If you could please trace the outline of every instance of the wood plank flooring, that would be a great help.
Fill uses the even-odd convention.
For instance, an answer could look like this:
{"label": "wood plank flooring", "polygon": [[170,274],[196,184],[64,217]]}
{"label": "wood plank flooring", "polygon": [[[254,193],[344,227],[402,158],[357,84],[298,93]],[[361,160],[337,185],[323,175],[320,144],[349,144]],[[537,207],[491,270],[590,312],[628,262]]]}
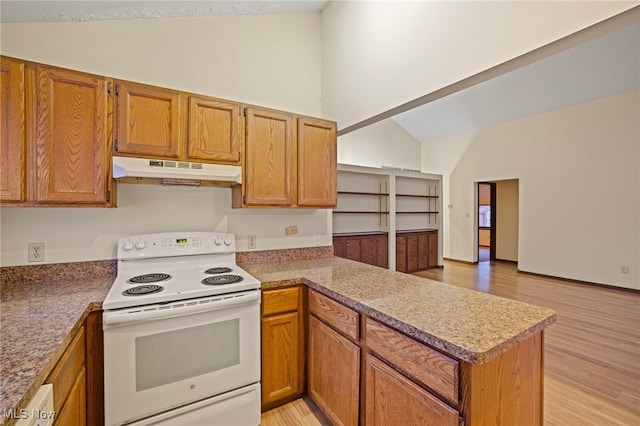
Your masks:
{"label": "wood plank flooring", "polygon": [[[446,261],[444,268],[420,272],[416,275],[504,297],[551,308],[558,313],[557,322],[545,331],[544,409],[544,424],[549,426],[564,425],[605,425],[640,426],[640,294],[519,273],[514,264],[499,262],[484,262],[474,265]],[[312,403],[302,399],[294,403],[263,414],[262,424],[267,426],[298,425],[327,425]]]}

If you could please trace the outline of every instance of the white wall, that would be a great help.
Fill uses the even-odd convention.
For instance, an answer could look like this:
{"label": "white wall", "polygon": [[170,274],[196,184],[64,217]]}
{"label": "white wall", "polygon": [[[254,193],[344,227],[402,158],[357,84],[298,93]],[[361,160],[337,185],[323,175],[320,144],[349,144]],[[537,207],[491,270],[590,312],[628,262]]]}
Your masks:
{"label": "white wall", "polygon": [[[68,68],[167,87],[315,116],[321,116],[321,14],[281,15],[196,18],[161,20],[36,24],[3,24],[0,28],[0,49],[2,54]],[[118,209],[53,209],[0,208],[1,252],[0,264],[4,266],[27,264],[27,242],[45,242],[45,259],[47,263],[114,258],[117,237],[130,234],[179,230],[216,230],[236,233],[239,251],[247,248],[246,235],[257,234],[257,249],[267,249],[331,244],[330,210],[259,210],[242,211],[230,208],[230,189],[190,188],[168,188],[120,184]],[[295,236],[285,237],[286,225],[298,225],[299,233]]]}
{"label": "white wall", "polygon": [[434,91],[568,35],[637,5],[637,2],[595,1],[522,1],[516,2],[472,1],[332,1],[323,12],[322,26],[323,82],[323,112],[338,121],[338,128],[343,128]]}
{"label": "white wall", "polygon": [[102,75],[198,93],[211,96],[316,116],[321,115],[321,14],[286,14],[167,19],[31,24],[3,24],[0,28],[0,50],[2,54]]}
{"label": "white wall", "polygon": [[384,120],[377,123],[339,137],[338,142],[338,151],[337,156],[340,163],[371,167],[380,167],[384,166],[416,170],[420,170],[420,163],[421,143],[408,133],[393,120]]}
{"label": "white wall", "polygon": [[[437,163],[438,169],[429,171],[443,174],[445,178],[444,203],[453,206],[444,213],[445,230],[444,257],[473,262],[475,249],[473,241],[474,182],[519,178],[519,229],[518,268],[524,271],[630,288],[640,289],[640,125],[640,92],[633,92],[457,135],[422,144],[423,169]],[[630,266],[629,274],[621,273],[622,266]]]}

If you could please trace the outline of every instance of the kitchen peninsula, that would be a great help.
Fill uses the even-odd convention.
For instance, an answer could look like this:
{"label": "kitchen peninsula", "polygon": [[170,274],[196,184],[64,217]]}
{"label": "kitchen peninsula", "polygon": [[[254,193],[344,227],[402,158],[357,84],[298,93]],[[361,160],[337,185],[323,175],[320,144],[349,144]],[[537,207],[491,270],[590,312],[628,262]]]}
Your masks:
{"label": "kitchen peninsula", "polygon": [[[298,286],[309,294],[304,306],[308,306],[308,344],[306,350],[308,393],[334,424],[357,424],[364,415],[366,424],[462,424],[471,425],[494,424],[543,424],[543,330],[555,322],[556,314],[551,310],[357,262],[335,257],[290,261],[256,264],[242,263],[242,267],[261,281],[264,295],[272,289]],[[263,357],[263,387],[267,387],[264,362]],[[269,350],[265,346],[263,322],[263,351]],[[330,359],[338,353],[340,359]]]}
{"label": "kitchen peninsula", "polygon": [[[258,256],[249,256],[239,253],[238,264],[262,282],[263,292],[298,287],[309,299],[300,305],[310,312],[301,316],[301,324],[309,323],[308,370],[309,393],[315,398],[323,398],[323,382],[318,382],[314,342],[327,333],[337,334],[337,339],[345,340],[342,333],[334,333],[335,325],[327,314],[341,311],[350,314],[338,317],[354,322],[355,339],[348,340],[349,347],[357,353],[355,371],[363,371],[350,386],[356,390],[354,402],[357,416],[384,418],[386,414],[375,409],[383,406],[393,411],[393,404],[382,404],[375,399],[383,393],[369,391],[383,387],[396,393],[411,390],[403,395],[404,412],[419,418],[424,412],[405,409],[412,406],[410,395],[418,394],[451,424],[462,417],[466,425],[485,424],[542,424],[542,378],[543,330],[555,321],[555,313],[551,310],[473,291],[328,255],[304,260],[284,260],[255,263]],[[2,367],[2,413],[20,410],[46,378],[88,312],[98,309],[108,287],[109,278],[90,281],[73,278],[39,284],[21,283],[19,277],[12,277],[14,282],[2,282]],[[58,338],[51,340],[30,339],[26,337],[16,344],[16,336],[28,336],[37,331],[38,337],[52,332]],[[319,404],[329,416],[342,413],[329,402],[326,408]],[[60,347],[40,350],[41,344],[55,340]],[[82,308],[68,302],[70,297],[86,300]],[[40,321],[35,317],[52,318],[53,313],[66,321]],[[28,292],[41,290],[47,285],[47,299]],[[69,289],[87,290],[87,298],[78,298],[79,291]],[[322,374],[330,379],[335,376],[325,369]],[[24,382],[26,371],[31,371],[29,383]],[[87,350],[88,362],[96,355]],[[336,365],[346,365],[342,359]],[[47,355],[33,358],[38,353]]]}

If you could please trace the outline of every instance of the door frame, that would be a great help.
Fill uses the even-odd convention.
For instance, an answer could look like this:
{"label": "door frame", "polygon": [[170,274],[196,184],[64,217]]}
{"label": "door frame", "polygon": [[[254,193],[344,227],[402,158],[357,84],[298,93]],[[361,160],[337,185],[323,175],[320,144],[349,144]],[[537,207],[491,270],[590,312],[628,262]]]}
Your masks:
{"label": "door frame", "polygon": [[480,190],[480,185],[488,185],[490,190],[490,208],[491,216],[490,239],[490,244],[489,248],[490,252],[490,261],[496,261],[496,249],[497,233],[496,229],[497,225],[497,186],[496,182],[487,181],[485,182],[476,182],[476,195],[477,193],[476,201],[475,216],[476,246],[476,261],[479,262],[479,245],[480,235],[479,216],[480,196],[479,198]]}

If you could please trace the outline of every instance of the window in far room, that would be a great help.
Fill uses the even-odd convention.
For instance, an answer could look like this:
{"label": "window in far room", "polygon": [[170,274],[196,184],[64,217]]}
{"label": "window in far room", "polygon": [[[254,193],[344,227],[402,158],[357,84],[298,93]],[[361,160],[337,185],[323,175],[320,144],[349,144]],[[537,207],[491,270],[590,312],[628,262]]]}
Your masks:
{"label": "window in far room", "polygon": [[490,228],[491,226],[491,206],[489,205],[479,205],[479,209],[478,226],[481,228]]}

